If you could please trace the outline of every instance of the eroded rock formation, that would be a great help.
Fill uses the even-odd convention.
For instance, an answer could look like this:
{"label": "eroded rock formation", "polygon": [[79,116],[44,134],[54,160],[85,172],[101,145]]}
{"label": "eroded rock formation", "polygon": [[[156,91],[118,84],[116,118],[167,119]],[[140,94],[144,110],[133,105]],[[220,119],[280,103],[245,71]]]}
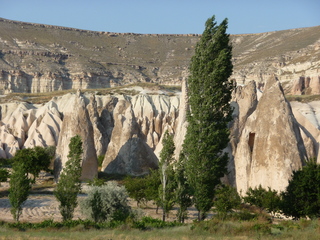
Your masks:
{"label": "eroded rock formation", "polygon": [[249,187],[257,187],[260,185],[265,188],[270,187],[276,190],[284,190],[287,185],[293,171],[300,169],[307,158],[305,147],[300,133],[299,126],[292,112],[290,105],[285,99],[281,85],[274,75],[268,80],[263,94],[258,103],[254,112],[248,116],[243,129],[240,134],[239,142],[236,147],[234,158],[236,184],[238,191],[246,192]]}
{"label": "eroded rock formation", "polygon": [[[77,134],[81,136],[84,144],[83,179],[92,178],[97,175],[97,155],[105,155],[102,170],[108,173],[121,174],[142,175],[147,173],[149,169],[157,167],[159,154],[162,148],[161,140],[166,129],[175,134],[174,139],[176,147],[176,160],[179,155],[186,130],[186,112],[188,108],[185,81],[180,94],[146,94],[146,89],[135,95],[99,95],[76,93],[54,98],[46,104],[14,103],[1,104],[0,149],[0,157],[9,158],[13,156],[17,150],[25,147],[42,146],[57,146],[56,170],[60,170],[67,160],[68,146],[71,137]],[[286,101],[280,82],[273,75],[264,87],[263,93],[258,90],[255,80],[244,86],[238,86],[234,92],[231,103],[234,108],[233,121],[230,125],[230,144],[226,150],[230,155],[228,182],[244,193],[248,188],[260,185],[278,190],[284,190],[291,175],[292,171],[299,169],[308,159],[319,155],[320,102],[301,103],[295,102],[290,103]]]}
{"label": "eroded rock formation", "polygon": [[[123,95],[102,95],[82,94],[79,90],[76,94],[69,94],[59,97],[55,97],[46,104],[36,105],[25,103],[10,103],[1,105],[1,114],[2,118],[0,130],[0,156],[4,158],[11,158],[18,149],[39,146],[57,146],[55,164],[56,178],[66,162],[69,150],[68,146],[71,138],[76,135],[80,135],[83,141],[83,160],[82,164],[83,170],[82,179],[91,179],[97,175],[97,156],[105,155],[102,170],[109,173],[140,175],[146,174],[150,168],[156,168],[158,164],[157,154],[161,151],[161,140],[163,133],[167,130],[180,133],[185,120],[184,113],[179,119],[180,95],[169,96],[165,95],[148,95],[143,92],[135,96]],[[182,140],[177,138],[177,146],[181,148]],[[185,90],[182,94],[185,99]]]}

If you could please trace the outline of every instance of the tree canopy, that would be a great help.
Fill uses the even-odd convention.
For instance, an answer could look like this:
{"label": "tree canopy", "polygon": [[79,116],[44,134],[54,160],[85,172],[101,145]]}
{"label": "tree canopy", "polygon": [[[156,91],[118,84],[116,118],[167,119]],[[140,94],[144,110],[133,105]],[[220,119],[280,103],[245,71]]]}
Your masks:
{"label": "tree canopy", "polygon": [[189,182],[193,189],[193,197],[195,205],[199,212],[199,220],[204,219],[207,211],[209,211],[213,204],[214,192],[215,187],[220,183],[220,178],[226,173],[228,157],[223,151],[229,141],[229,135],[228,124],[232,119],[232,109],[230,105],[231,94],[234,87],[232,82],[228,80],[232,73],[233,66],[231,61],[232,55],[232,48],[229,42],[229,36],[226,32],[228,23],[227,19],[223,20],[220,25],[217,25],[214,15],[206,21],[205,28],[200,40],[196,46],[195,53],[191,60],[190,71],[190,75],[188,79],[189,111],[187,118],[188,122],[188,126],[183,148],[187,164],[186,169]]}
{"label": "tree canopy", "polygon": [[282,210],[286,215],[291,216],[295,218],[305,217],[316,218],[320,218],[320,166],[315,160],[311,160],[302,169],[293,172],[291,181],[290,180],[285,192],[282,193]]}
{"label": "tree canopy", "polygon": [[82,170],[81,166],[83,149],[82,148],[82,141],[80,136],[76,135],[77,136],[72,137],[69,144],[69,149],[68,160],[65,167],[60,175],[59,181],[54,192],[55,197],[57,198],[60,203],[59,209],[64,221],[72,219],[74,211],[78,203],[77,200],[77,196],[81,189],[81,183],[80,179]]}

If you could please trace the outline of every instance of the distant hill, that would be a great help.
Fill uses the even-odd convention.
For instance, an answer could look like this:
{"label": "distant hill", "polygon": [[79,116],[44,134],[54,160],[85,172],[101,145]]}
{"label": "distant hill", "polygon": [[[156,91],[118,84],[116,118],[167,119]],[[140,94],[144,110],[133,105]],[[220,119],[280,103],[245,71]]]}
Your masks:
{"label": "distant hill", "polygon": [[[13,21],[0,18],[0,92],[4,93],[15,92],[44,92],[74,88],[79,89],[109,87],[139,82],[152,82],[171,85],[180,85],[182,80],[188,76],[188,66],[200,36],[196,34],[182,35],[169,35],[99,32],[82,30],[62,27]],[[234,66],[234,73],[231,77],[244,84],[251,80],[255,80],[262,84],[267,76],[273,73],[277,74],[281,81],[288,82],[287,86],[292,87],[294,81],[303,75],[314,76],[313,69],[319,69],[320,51],[320,26],[314,27],[256,34],[232,35]]]}

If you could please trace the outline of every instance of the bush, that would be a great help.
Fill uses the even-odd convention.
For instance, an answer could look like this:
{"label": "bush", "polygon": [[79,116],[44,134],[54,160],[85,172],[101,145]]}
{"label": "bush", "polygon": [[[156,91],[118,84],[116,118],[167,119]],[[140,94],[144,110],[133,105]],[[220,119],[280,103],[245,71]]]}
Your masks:
{"label": "bush", "polygon": [[292,179],[290,180],[285,192],[282,193],[282,201],[281,208],[284,214],[288,216],[292,216],[297,219],[302,217],[319,218],[320,216],[320,165],[317,164],[315,160],[311,160],[307,165],[300,170],[293,172]]}
{"label": "bush", "polygon": [[[0,183],[2,182],[6,182],[9,177],[10,174],[9,173],[7,169],[1,168],[0,169]],[[1,183],[0,185],[1,187]]]}
{"label": "bush", "polygon": [[88,185],[91,186],[103,186],[105,183],[104,179],[100,179],[97,177],[93,178],[93,179],[88,181]]}
{"label": "bush", "polygon": [[96,222],[113,221],[124,221],[128,218],[131,213],[131,209],[127,202],[128,194],[123,186],[119,186],[113,182],[109,182],[103,186],[92,186],[88,192],[88,196],[80,203],[82,213],[89,219]]}
{"label": "bush", "polygon": [[270,213],[274,213],[275,211],[279,210],[280,206],[280,197],[277,192],[269,187],[268,190],[264,189],[260,184],[259,187],[254,189],[250,187],[246,193],[246,196],[244,197],[243,198],[245,202],[251,204],[249,205],[254,205],[260,208],[260,212],[265,209],[266,210]]}
{"label": "bush", "polygon": [[133,227],[141,230],[145,230],[155,228],[159,229],[160,228],[171,227],[180,226],[184,224],[177,222],[165,222],[159,219],[155,219],[151,217],[145,216],[147,217],[144,217],[139,221],[134,222],[134,223]]}
{"label": "bush", "polygon": [[236,189],[230,186],[225,185],[220,187],[216,190],[216,195],[214,203],[214,205],[219,216],[223,219],[226,217],[227,213],[232,211],[232,209],[235,209],[239,207],[241,203],[241,199]]}

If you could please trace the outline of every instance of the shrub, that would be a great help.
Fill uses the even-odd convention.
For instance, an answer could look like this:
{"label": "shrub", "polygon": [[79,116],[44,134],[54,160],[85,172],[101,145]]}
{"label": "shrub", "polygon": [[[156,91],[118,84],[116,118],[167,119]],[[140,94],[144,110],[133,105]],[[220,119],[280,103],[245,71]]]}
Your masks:
{"label": "shrub", "polygon": [[282,193],[282,201],[281,208],[284,214],[288,216],[292,216],[296,219],[302,217],[319,218],[320,216],[320,165],[318,165],[314,159],[309,162],[300,170],[293,172],[292,179],[290,180],[285,192]]}
{"label": "shrub", "polygon": [[96,177],[94,178],[93,179],[88,181],[88,185],[91,186],[103,186],[105,183],[104,179],[100,179]]}
{"label": "shrub", "polygon": [[9,173],[7,169],[1,168],[0,169],[0,185],[1,187],[1,182],[6,182],[9,177],[10,174]]}
{"label": "shrub", "polygon": [[237,208],[239,207],[241,203],[241,199],[235,188],[225,185],[220,187],[216,190],[216,194],[214,204],[215,207],[219,217],[223,219],[225,218],[228,212],[232,211],[232,209]]}
{"label": "shrub", "polygon": [[147,216],[145,217],[144,217],[139,221],[134,222],[134,223],[133,227],[141,230],[145,230],[155,228],[160,228],[171,227],[180,226],[184,224],[174,221],[176,222],[165,222],[159,219],[155,219],[151,217]]}
{"label": "shrub", "polygon": [[82,212],[87,218],[96,222],[112,221],[125,221],[131,212],[131,208],[127,203],[128,194],[123,186],[119,186],[113,182],[109,182],[103,186],[95,186],[91,187],[86,198],[80,204]]}
{"label": "shrub", "polygon": [[243,198],[245,202],[251,204],[249,205],[254,205],[260,208],[260,212],[265,209],[266,210],[270,213],[272,213],[278,210],[279,210],[280,204],[280,197],[277,192],[269,187],[268,190],[264,189],[260,184],[259,187],[254,189],[250,187],[246,193],[246,196],[244,197]]}
{"label": "shrub", "polygon": [[102,167],[102,164],[105,157],[105,155],[99,155],[97,159],[98,161],[98,166],[101,167]]}

